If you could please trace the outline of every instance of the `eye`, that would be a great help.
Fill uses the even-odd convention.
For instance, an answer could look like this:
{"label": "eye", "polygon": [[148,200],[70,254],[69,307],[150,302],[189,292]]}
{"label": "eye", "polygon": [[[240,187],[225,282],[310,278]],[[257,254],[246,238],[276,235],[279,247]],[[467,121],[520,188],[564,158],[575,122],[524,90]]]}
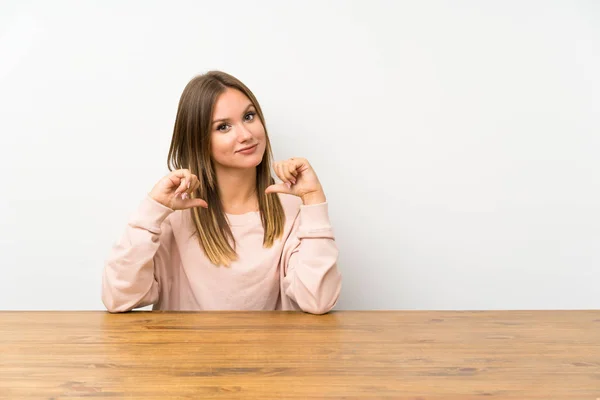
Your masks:
{"label": "eye", "polygon": [[256,114],[255,112],[248,112],[245,116],[245,120],[248,121],[249,121],[253,120]]}
{"label": "eye", "polygon": [[226,124],[222,124],[217,127],[217,130],[221,132],[225,132],[227,127],[229,126]]}

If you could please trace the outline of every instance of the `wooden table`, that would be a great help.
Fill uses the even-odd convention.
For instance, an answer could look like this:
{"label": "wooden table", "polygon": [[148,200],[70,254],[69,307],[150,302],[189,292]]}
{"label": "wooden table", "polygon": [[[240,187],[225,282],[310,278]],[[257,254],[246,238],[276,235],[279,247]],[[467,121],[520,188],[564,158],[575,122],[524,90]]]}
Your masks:
{"label": "wooden table", "polygon": [[80,398],[145,399],[239,398],[250,399],[285,398],[310,399],[326,398],[417,399],[576,399],[595,400],[600,397],[600,311],[494,311],[472,312],[371,311],[367,312],[335,312],[320,316],[287,312],[228,312],[186,313],[140,312],[113,314],[102,312],[0,312],[0,399],[73,399]]}

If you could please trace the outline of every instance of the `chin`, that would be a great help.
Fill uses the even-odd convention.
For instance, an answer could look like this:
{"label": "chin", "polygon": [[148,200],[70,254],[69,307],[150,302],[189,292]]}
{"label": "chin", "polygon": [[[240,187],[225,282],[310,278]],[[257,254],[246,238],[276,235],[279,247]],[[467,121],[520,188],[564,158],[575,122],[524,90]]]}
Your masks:
{"label": "chin", "polygon": [[250,168],[254,168],[261,164],[263,158],[262,154],[257,153],[247,157],[246,156],[244,160],[238,160],[238,161],[234,167],[244,169]]}
{"label": "chin", "polygon": [[252,157],[247,160],[247,168],[251,168],[256,167],[261,164],[263,157],[262,155],[258,156],[257,154],[255,157]]}

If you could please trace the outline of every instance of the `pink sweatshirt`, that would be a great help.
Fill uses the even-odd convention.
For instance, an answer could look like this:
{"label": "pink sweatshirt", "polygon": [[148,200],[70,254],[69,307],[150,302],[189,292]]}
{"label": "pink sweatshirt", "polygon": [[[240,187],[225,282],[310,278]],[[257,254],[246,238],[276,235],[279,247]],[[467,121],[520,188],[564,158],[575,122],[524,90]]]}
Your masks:
{"label": "pink sweatshirt", "polygon": [[189,211],[174,211],[147,196],[130,219],[123,236],[113,247],[103,271],[102,300],[109,312],[123,312],[152,304],[154,310],[300,310],[318,315],[330,311],[337,302],[341,287],[341,276],[336,265],[338,252],[328,214],[328,203],[304,206],[297,196],[279,194],[286,217],[283,237],[270,248],[263,248],[263,229],[259,212],[238,215],[226,214],[237,245],[238,260],[227,267],[213,265],[205,255],[195,236],[195,227]]}

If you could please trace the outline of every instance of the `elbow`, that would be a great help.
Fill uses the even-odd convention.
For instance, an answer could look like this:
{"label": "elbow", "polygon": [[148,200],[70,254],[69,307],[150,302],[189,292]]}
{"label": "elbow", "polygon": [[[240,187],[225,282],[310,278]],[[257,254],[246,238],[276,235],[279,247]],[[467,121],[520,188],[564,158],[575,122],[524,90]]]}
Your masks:
{"label": "elbow", "polygon": [[319,301],[315,301],[307,303],[301,305],[301,309],[305,312],[311,314],[317,315],[321,315],[329,313],[335,306],[339,298],[339,290],[334,295],[319,299]]}
{"label": "elbow", "polygon": [[130,311],[132,310],[118,307],[106,307],[108,313],[114,314],[123,313]]}
{"label": "elbow", "polygon": [[136,295],[135,290],[126,282],[117,281],[108,279],[106,273],[103,278],[101,299],[106,309],[109,313],[122,313],[130,311],[136,307],[137,303],[139,303],[142,296]]}
{"label": "elbow", "polygon": [[299,304],[300,308],[305,312],[310,314],[321,315],[328,313],[337,305],[341,291],[341,276],[338,272],[335,281],[330,281],[330,285],[324,285],[319,293],[313,296],[306,296],[304,301]]}
{"label": "elbow", "polygon": [[331,304],[333,305],[309,306],[303,306],[302,308],[303,312],[310,314],[317,315],[323,315],[328,313],[332,310],[336,303]]}
{"label": "elbow", "polygon": [[102,284],[101,293],[101,299],[106,309],[110,313],[115,313],[124,312],[122,305],[118,300],[118,296],[116,296],[112,289],[106,280],[106,275],[104,275]]}
{"label": "elbow", "polygon": [[106,308],[109,313],[114,314],[123,313],[131,311],[133,309],[123,306],[125,305],[106,305],[105,303]]}
{"label": "elbow", "polygon": [[113,295],[106,292],[106,290],[103,290],[102,301],[106,309],[110,313],[122,313],[130,311],[134,308],[125,303],[127,302],[120,301]]}

